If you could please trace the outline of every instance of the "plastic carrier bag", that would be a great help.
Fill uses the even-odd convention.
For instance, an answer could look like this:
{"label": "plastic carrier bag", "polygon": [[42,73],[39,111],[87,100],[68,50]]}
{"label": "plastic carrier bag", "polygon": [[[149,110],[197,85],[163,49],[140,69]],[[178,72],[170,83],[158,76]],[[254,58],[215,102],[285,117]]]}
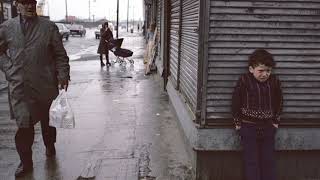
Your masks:
{"label": "plastic carrier bag", "polygon": [[75,128],[75,122],[74,115],[72,111],[71,107],[67,99],[66,91],[65,90],[61,90],[59,93],[59,94],[56,99],[52,102],[49,112],[49,125],[58,128],[65,128],[69,129],[71,128]]}

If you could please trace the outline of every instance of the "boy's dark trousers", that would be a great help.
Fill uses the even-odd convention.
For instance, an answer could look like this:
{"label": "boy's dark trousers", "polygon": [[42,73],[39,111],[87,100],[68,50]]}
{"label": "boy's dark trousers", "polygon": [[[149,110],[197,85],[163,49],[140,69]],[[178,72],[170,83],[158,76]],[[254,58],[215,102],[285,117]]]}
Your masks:
{"label": "boy's dark trousers", "polygon": [[275,136],[276,129],[271,123],[259,125],[258,124],[242,123],[241,128],[239,131],[243,148],[243,153],[245,174],[246,180],[276,180],[276,173],[274,152]]}

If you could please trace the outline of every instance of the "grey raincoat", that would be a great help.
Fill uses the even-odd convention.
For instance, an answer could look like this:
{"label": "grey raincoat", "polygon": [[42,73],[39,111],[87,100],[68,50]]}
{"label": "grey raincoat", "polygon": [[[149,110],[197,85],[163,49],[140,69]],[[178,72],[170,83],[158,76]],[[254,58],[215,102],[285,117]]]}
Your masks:
{"label": "grey raincoat", "polygon": [[[18,127],[29,127],[40,121],[42,116],[38,117],[40,109],[47,109],[40,106],[45,105],[49,107],[52,101],[58,94],[58,80],[70,80],[69,72],[70,73],[69,59],[63,46],[61,37],[57,27],[54,23],[47,19],[42,17],[36,17],[29,23],[28,28],[25,32],[22,29],[19,16],[9,20],[0,25],[0,69],[4,72],[8,82],[9,102],[11,113],[11,118],[16,120]],[[48,112],[41,112],[45,115],[48,115]]]}

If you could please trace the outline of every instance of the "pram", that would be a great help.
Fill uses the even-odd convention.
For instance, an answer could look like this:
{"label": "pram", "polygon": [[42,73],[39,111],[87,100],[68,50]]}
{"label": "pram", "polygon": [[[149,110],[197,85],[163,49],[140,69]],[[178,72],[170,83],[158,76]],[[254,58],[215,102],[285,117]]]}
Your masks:
{"label": "pram", "polygon": [[110,44],[109,42],[109,50],[117,57],[115,61],[121,64],[126,64],[126,61],[124,60],[128,60],[131,64],[134,64],[134,60],[132,58],[128,58],[130,57],[134,54],[133,53],[131,50],[122,48],[121,47],[123,40],[123,38],[120,38],[118,39],[111,40]]}

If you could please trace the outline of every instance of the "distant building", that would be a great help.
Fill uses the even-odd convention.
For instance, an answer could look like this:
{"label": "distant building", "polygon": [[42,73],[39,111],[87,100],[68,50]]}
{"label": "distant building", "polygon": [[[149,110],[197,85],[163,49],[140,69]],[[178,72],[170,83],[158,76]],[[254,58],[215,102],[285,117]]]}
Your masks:
{"label": "distant building", "polygon": [[67,22],[69,23],[73,23],[77,20],[76,16],[67,16]]}

